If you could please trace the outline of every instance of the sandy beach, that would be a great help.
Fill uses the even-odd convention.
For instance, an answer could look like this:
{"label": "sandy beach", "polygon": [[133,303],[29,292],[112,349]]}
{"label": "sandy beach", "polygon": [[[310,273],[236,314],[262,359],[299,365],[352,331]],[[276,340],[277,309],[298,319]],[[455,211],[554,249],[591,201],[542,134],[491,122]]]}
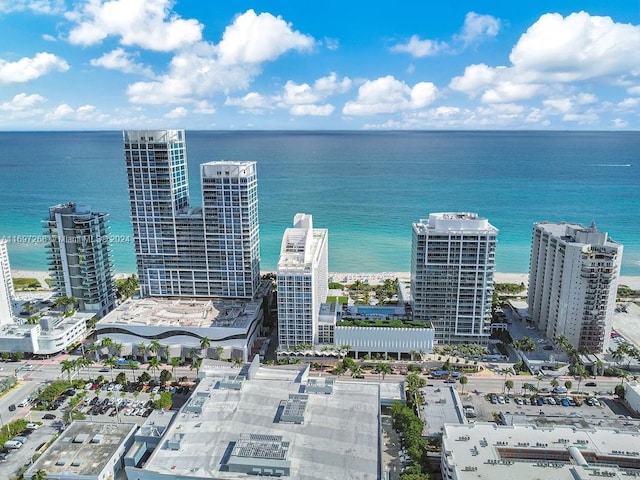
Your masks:
{"label": "sandy beach", "polygon": [[[387,279],[393,279],[397,278],[403,281],[410,281],[410,272],[376,272],[364,273],[342,272],[329,272],[329,282],[336,282],[344,284],[350,284],[358,280],[372,285],[381,284]],[[13,278],[35,278],[39,280],[43,289],[48,290],[49,287],[44,280],[50,276],[47,271],[12,270],[12,274]],[[518,284],[523,283],[527,286],[528,280],[528,274],[522,273],[511,273],[495,272],[496,283],[514,283]],[[640,276],[620,276],[619,285],[626,285],[635,290],[640,289]],[[113,276],[116,278],[124,278],[132,274],[129,273],[118,273]]]}

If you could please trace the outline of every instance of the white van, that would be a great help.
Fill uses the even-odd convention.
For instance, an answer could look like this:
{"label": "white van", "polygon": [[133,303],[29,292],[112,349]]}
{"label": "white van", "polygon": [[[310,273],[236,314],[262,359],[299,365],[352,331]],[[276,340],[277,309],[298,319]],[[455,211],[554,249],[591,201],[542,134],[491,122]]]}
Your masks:
{"label": "white van", "polygon": [[6,442],[5,441],[4,448],[11,449],[17,449],[21,448],[22,444],[22,443],[18,441],[11,440]]}
{"label": "white van", "polygon": [[18,404],[18,407],[22,407],[21,408],[26,406],[30,403],[28,398],[26,399],[25,399]]}
{"label": "white van", "polygon": [[30,430],[37,430],[39,427],[39,425],[34,423],[28,423],[25,428],[25,429]]}

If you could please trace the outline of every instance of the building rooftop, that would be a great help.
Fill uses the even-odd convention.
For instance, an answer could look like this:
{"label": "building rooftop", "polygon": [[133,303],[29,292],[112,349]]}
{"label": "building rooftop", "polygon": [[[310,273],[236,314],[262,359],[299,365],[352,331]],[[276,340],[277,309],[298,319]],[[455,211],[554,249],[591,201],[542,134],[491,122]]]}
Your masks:
{"label": "building rooftop", "polygon": [[98,475],[105,467],[110,460],[137,428],[137,424],[127,423],[107,423],[83,421],[74,421],[54,442],[30,468],[29,471],[35,472],[41,469],[45,470],[50,477],[61,475],[73,475],[79,478]]}
{"label": "building rooftop", "polygon": [[263,468],[290,469],[290,476],[299,480],[309,480],[333,478],[344,480],[357,479],[377,479],[379,475],[379,412],[380,394],[378,385],[352,382],[318,383],[318,379],[307,379],[308,368],[263,367],[256,364],[250,367],[247,376],[229,375],[229,369],[207,369],[206,374],[165,435],[167,447],[154,450],[144,467],[145,471],[174,476],[232,479],[245,478],[246,474],[240,472],[258,465]]}
{"label": "building rooftop", "polygon": [[422,388],[421,391],[426,402],[422,407],[422,417],[424,421],[423,435],[430,437],[441,437],[444,424],[466,424],[466,417],[462,409],[461,400],[454,386],[442,386],[426,387]]}
{"label": "building rooftop", "polygon": [[132,326],[143,326],[160,327],[173,326],[203,328],[237,328],[242,329],[248,327],[255,316],[255,312],[260,309],[260,302],[241,300],[223,300],[211,299],[203,300],[181,299],[144,298],[140,299],[130,299],[122,304],[99,321],[100,326],[112,324],[124,324]]}
{"label": "building rooftop", "polygon": [[448,458],[448,465],[455,467],[458,480],[490,480],[506,477],[522,480],[535,479],[564,480],[593,480],[594,476],[622,479],[629,478],[628,471],[635,477],[640,471],[640,435],[611,429],[586,430],[569,427],[541,428],[527,425],[499,426],[492,423],[477,423],[468,425],[446,425],[444,429],[443,448]]}

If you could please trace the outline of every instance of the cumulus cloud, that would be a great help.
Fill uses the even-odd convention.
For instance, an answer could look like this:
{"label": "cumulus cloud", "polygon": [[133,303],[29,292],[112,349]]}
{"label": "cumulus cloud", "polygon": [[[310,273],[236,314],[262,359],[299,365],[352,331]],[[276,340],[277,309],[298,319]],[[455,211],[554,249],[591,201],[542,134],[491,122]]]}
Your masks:
{"label": "cumulus cloud", "polygon": [[172,119],[177,119],[186,117],[188,113],[188,110],[184,107],[180,106],[182,107],[177,107],[172,110],[164,115],[165,118]]}
{"label": "cumulus cloud", "polygon": [[0,103],[0,111],[5,112],[5,116],[12,118],[24,118],[42,115],[43,110],[39,107],[46,102],[46,98],[38,94],[33,94],[29,95],[25,93],[20,93],[12,97],[14,98],[7,102]]}
{"label": "cumulus cloud", "polygon": [[351,87],[352,81],[347,77],[339,79],[336,73],[333,71],[330,75],[317,79],[312,86],[306,83],[298,84],[290,80],[286,82],[283,93],[281,98],[281,102],[287,105],[292,105],[311,104],[322,101],[332,95],[340,93],[345,93]]}
{"label": "cumulus cloud", "polygon": [[420,82],[411,87],[390,75],[366,82],[359,87],[357,100],[346,103],[342,112],[347,115],[373,115],[383,113],[392,113],[404,110],[419,109],[431,104],[437,97],[438,91],[434,84],[429,82]]}
{"label": "cumulus cloud", "polygon": [[149,77],[154,77],[154,73],[150,68],[139,63],[136,63],[132,55],[128,53],[121,48],[118,48],[107,53],[96,59],[92,59],[89,63],[93,66],[99,66],[108,69],[120,71],[126,73],[131,73],[143,75]]}
{"label": "cumulus cloud", "polygon": [[640,26],[616,23],[609,17],[592,16],[585,12],[578,12],[564,17],[559,14],[544,14],[522,35],[510,54],[511,65],[492,67],[483,64],[467,66],[463,75],[452,79],[449,85],[451,89],[473,96],[481,95],[482,101],[488,103],[510,102],[529,98],[560,89],[562,85],[593,79],[613,83],[624,83],[623,79],[640,76],[640,49],[638,45],[640,38]]}
{"label": "cumulus cloud", "polygon": [[74,11],[66,14],[67,18],[77,24],[70,32],[68,38],[70,43],[85,46],[98,44],[110,36],[119,37],[121,45],[136,46],[155,51],[173,51],[201,40],[203,25],[194,19],[181,19],[172,9],[175,0],[90,0]]}
{"label": "cumulus cloud", "polygon": [[313,38],[291,29],[291,24],[284,21],[280,16],[275,17],[269,13],[257,14],[251,9],[236,18],[232,25],[226,28],[221,41],[217,47],[220,62],[226,65],[260,63],[273,60],[289,50],[308,51],[314,46]]}
{"label": "cumulus cloud", "polygon": [[244,108],[244,109],[255,110],[270,108],[272,108],[272,103],[270,99],[256,92],[248,92],[245,96],[238,98],[228,97],[225,102],[225,106],[234,106]]}
{"label": "cumulus cloud", "polygon": [[84,105],[75,109],[67,104],[65,103],[59,105],[52,111],[45,115],[45,121],[52,123],[60,121],[86,121],[96,119],[97,110],[95,106],[91,105]]}
{"label": "cumulus cloud", "polygon": [[0,0],[0,13],[9,13],[25,11],[41,14],[50,14],[50,15],[62,13],[65,9],[64,0]]}
{"label": "cumulus cloud", "polygon": [[291,50],[303,51],[311,48],[314,44],[313,38],[293,30],[291,26],[282,19],[267,13],[257,14],[251,9],[236,17],[233,23],[227,27],[220,43],[216,45],[200,42],[175,54],[170,63],[168,73],[158,77],[154,82],[139,82],[129,85],[127,92],[131,102],[151,104],[183,103],[187,101],[197,101],[217,93],[228,94],[233,91],[247,88],[253,80],[262,70],[262,63],[274,60]]}
{"label": "cumulus cloud", "polygon": [[465,17],[464,23],[460,33],[453,36],[450,42],[427,39],[420,39],[419,35],[414,35],[405,43],[400,43],[391,47],[390,51],[400,53],[408,53],[415,58],[420,58],[437,55],[443,53],[458,53],[468,47],[481,42],[488,38],[496,37],[499,32],[501,24],[500,20],[490,15],[478,14],[474,12],[469,12]]}
{"label": "cumulus cloud", "polygon": [[33,58],[25,57],[15,62],[10,62],[0,59],[0,83],[22,83],[31,81],[54,71],[64,72],[68,70],[69,66],[65,60],[53,54],[45,52],[39,52]]}
{"label": "cumulus cloud", "polygon": [[448,44],[445,42],[440,42],[427,39],[421,40],[418,35],[413,35],[407,43],[394,45],[390,50],[393,52],[402,53],[408,53],[415,58],[420,58],[429,56],[433,56],[448,49]]}
{"label": "cumulus cloud", "polygon": [[335,108],[334,106],[329,104],[321,105],[305,104],[307,105],[295,105],[291,107],[289,111],[292,115],[297,116],[328,116],[332,114]]}
{"label": "cumulus cloud", "polygon": [[461,42],[465,47],[482,41],[488,38],[492,38],[498,35],[501,24],[500,20],[490,15],[478,14],[474,12],[469,12],[465,17],[465,19],[462,31],[459,35],[455,37],[457,41]]}

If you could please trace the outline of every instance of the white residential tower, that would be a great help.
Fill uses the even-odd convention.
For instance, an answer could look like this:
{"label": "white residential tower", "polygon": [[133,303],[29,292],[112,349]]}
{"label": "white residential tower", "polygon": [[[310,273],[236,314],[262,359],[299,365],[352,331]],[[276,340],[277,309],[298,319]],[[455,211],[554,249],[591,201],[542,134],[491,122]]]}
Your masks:
{"label": "white residential tower", "polygon": [[495,253],[498,230],[485,219],[474,213],[433,213],[426,219],[413,224],[411,279],[413,319],[432,323],[435,330],[435,341],[440,344],[469,343],[487,343],[494,285]]}
{"label": "white residential tower", "polygon": [[610,336],[623,250],[623,246],[609,238],[606,232],[600,232],[593,223],[588,229],[579,224],[542,222],[534,224],[533,233],[528,291],[529,313],[531,319],[548,338],[553,339],[563,336],[577,349],[597,353],[606,351]]}
{"label": "white residential tower", "polygon": [[12,316],[12,302],[15,295],[11,273],[7,248],[7,241],[3,239],[0,239],[0,326],[13,323]]}
{"label": "white residential tower", "polygon": [[281,348],[300,345],[318,345],[318,317],[321,303],[325,302],[328,290],[328,230],[313,228],[312,215],[299,213],[294,216],[293,228],[286,229],[282,241],[277,274],[278,304],[278,322],[279,344]]}

